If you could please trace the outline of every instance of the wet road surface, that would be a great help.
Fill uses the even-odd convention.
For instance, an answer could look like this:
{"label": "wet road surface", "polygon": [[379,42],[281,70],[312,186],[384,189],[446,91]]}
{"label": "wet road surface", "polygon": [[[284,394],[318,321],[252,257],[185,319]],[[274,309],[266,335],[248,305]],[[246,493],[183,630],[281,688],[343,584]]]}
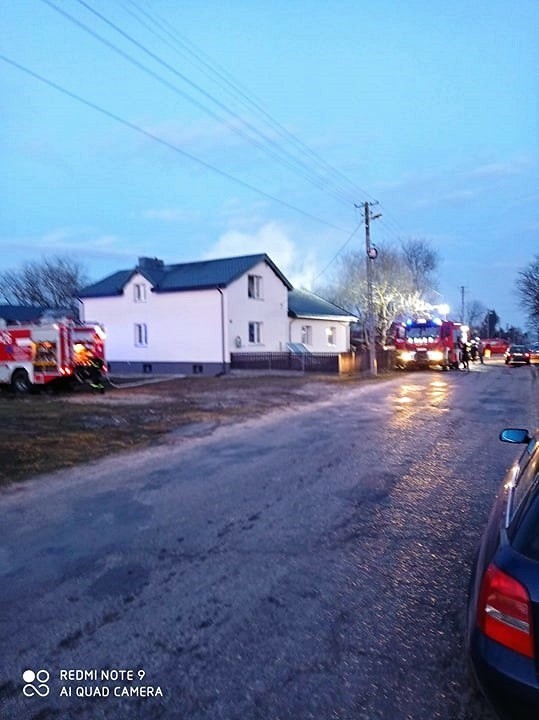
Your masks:
{"label": "wet road surface", "polygon": [[[496,440],[502,426],[536,427],[538,390],[537,369],[486,365],[468,372],[411,373],[356,388],[337,390],[333,399],[217,430],[209,436],[194,438],[32,481],[0,494],[0,717],[4,720],[110,719],[241,720],[493,720],[467,679],[463,647],[466,589],[474,549],[503,473],[519,450]],[[46,671],[31,682],[21,678],[26,669]]]}

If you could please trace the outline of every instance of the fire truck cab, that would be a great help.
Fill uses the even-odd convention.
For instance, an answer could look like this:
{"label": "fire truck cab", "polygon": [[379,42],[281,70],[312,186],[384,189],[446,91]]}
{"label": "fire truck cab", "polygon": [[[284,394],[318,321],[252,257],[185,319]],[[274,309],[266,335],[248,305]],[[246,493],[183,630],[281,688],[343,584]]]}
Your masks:
{"label": "fire truck cab", "polygon": [[459,367],[460,355],[460,344],[466,342],[466,328],[459,323],[452,321],[437,319],[419,318],[397,325],[395,337],[396,357],[396,365],[398,369],[440,367],[444,370]]}
{"label": "fire truck cab", "polygon": [[67,320],[46,324],[35,323],[24,325],[14,325],[0,328],[0,384],[10,386],[14,392],[27,393],[35,386],[42,386],[56,381],[77,382],[91,382],[97,380],[97,376],[106,371],[104,349],[105,333],[100,325],[79,325],[72,321]]}

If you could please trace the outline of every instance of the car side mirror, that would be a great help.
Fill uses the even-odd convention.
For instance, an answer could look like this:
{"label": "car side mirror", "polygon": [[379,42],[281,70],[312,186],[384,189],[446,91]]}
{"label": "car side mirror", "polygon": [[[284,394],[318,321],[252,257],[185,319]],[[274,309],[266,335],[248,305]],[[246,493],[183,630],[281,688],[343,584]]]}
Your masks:
{"label": "car side mirror", "polygon": [[501,431],[499,437],[500,440],[505,442],[521,444],[529,444],[532,439],[529,434],[527,429],[508,428]]}

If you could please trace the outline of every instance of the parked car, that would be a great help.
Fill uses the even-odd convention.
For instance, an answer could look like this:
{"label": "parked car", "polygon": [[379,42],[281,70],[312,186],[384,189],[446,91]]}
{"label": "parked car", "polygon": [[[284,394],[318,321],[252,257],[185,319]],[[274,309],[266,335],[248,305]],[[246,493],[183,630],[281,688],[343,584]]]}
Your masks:
{"label": "parked car", "polygon": [[539,342],[532,344],[529,350],[530,354],[530,362],[533,363],[539,363]]}
{"label": "parked car", "polygon": [[530,353],[528,349],[523,345],[511,345],[506,351],[504,356],[505,358],[505,364],[530,364]]}
{"label": "parked car", "polygon": [[539,431],[532,437],[525,429],[505,429],[499,434],[502,441],[525,445],[521,456],[507,473],[491,513],[474,561],[469,590],[467,629],[466,637],[468,656],[473,675],[500,717],[509,720],[536,720],[539,716]]}

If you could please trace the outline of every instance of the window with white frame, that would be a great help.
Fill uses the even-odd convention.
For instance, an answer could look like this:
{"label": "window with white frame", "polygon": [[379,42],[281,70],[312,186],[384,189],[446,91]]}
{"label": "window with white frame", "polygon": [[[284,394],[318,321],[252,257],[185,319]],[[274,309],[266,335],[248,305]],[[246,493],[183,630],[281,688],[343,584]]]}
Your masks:
{"label": "window with white frame", "polygon": [[312,345],[312,326],[308,325],[301,326],[301,343],[308,346]]}
{"label": "window with white frame", "polygon": [[327,340],[327,344],[330,346],[336,346],[336,328],[333,326],[326,328]]}
{"label": "window with white frame", "polygon": [[262,322],[249,322],[248,331],[249,344],[262,344]]}
{"label": "window with white frame", "polygon": [[134,326],[135,342],[135,346],[140,347],[146,347],[148,344],[148,338],[147,323],[136,323]]}
{"label": "window with white frame", "polygon": [[146,302],[147,298],[147,288],[145,284],[141,283],[134,284],[134,302]]}
{"label": "window with white frame", "polygon": [[248,298],[263,299],[263,277],[256,275],[248,275]]}

